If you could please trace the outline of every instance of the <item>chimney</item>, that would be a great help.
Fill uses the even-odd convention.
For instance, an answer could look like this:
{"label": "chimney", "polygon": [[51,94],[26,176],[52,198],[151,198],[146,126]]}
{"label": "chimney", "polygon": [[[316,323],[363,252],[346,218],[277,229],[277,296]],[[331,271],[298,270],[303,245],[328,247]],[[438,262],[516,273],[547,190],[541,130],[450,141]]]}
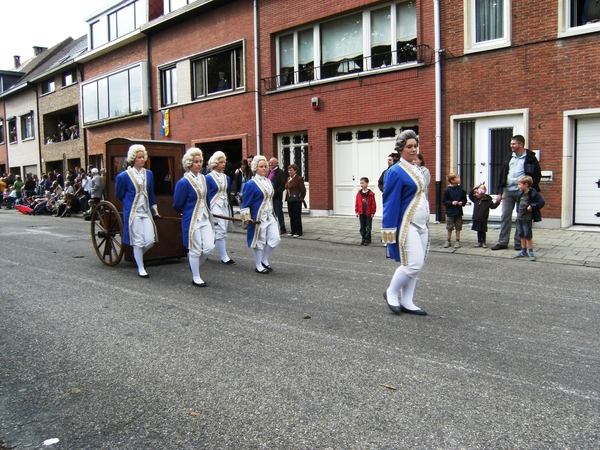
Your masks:
{"label": "chimney", "polygon": [[20,57],[19,55],[15,55],[14,57],[13,55],[14,67],[16,69],[21,65],[20,61]]}
{"label": "chimney", "polygon": [[47,47],[43,47],[35,46],[33,48],[34,56],[38,56],[40,54],[44,51],[47,50]]}

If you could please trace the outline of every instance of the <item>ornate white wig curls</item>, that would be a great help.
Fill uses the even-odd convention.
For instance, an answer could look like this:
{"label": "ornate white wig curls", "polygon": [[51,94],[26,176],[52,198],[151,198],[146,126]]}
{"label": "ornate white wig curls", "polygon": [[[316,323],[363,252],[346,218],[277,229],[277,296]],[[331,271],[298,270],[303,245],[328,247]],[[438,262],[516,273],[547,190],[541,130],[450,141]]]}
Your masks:
{"label": "ornate white wig curls", "polygon": [[148,155],[146,150],[144,146],[140,144],[135,144],[130,146],[127,155],[127,162],[129,165],[133,165],[133,163],[136,157],[138,152],[143,152],[144,154],[144,161],[148,160]]}
{"label": "ornate white wig curls", "polygon": [[208,162],[209,167],[211,170],[218,165],[219,159],[224,158],[226,161],[226,155],[221,151],[216,151],[210,158]]}
{"label": "ornate white wig curls", "polygon": [[192,147],[187,150],[182,159],[182,166],[185,172],[188,172],[193,163],[193,161],[196,156],[200,156],[203,161],[203,155],[201,150],[195,147]]}
{"label": "ornate white wig curls", "polygon": [[258,164],[260,161],[264,161],[268,163],[267,159],[266,157],[262,155],[254,156],[251,167],[253,173],[256,173],[257,167],[258,169]]}

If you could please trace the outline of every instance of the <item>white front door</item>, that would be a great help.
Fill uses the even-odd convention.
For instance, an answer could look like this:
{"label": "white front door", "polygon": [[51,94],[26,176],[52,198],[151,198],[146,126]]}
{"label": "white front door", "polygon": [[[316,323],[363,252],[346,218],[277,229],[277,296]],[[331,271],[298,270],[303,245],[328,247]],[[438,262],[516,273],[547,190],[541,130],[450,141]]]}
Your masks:
{"label": "white front door", "polygon": [[[473,120],[459,122],[458,133],[458,171],[461,178],[461,183],[467,194],[475,186],[483,183],[487,186],[488,194],[494,198],[498,194],[497,189],[499,175],[503,162],[510,153],[510,138],[515,135],[524,133],[524,125],[523,114],[515,115],[496,116],[477,118]],[[465,217],[472,217],[473,207],[469,200],[463,211]],[[501,207],[490,211],[490,218],[500,219],[501,214]]]}
{"label": "white front door", "polygon": [[600,118],[593,118],[577,119],[575,158],[575,191],[574,214],[574,223],[581,225],[600,225],[600,218],[595,214],[600,214],[600,186],[596,185],[600,179]]}
{"label": "white front door", "polygon": [[377,209],[376,216],[382,216],[382,194],[377,185],[380,175],[387,167],[387,156],[394,151],[395,140],[401,129],[411,128],[418,132],[418,126],[406,123],[376,124],[357,127],[347,127],[333,130],[332,135],[334,162],[334,213],[338,215],[355,215],[355,200],[360,184],[360,179],[366,176],[369,180],[369,188],[375,193]]}

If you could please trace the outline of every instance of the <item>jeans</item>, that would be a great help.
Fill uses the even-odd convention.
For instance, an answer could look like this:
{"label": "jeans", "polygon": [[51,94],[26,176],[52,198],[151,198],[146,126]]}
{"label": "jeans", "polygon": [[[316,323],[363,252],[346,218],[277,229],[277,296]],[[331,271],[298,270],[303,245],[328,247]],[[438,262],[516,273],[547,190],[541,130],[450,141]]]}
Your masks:
{"label": "jeans", "polygon": [[371,241],[372,219],[370,216],[361,214],[359,217],[360,227],[360,231],[361,239],[369,244]]}
{"label": "jeans", "polygon": [[[501,226],[498,240],[498,244],[503,245],[508,245],[510,237],[512,222],[512,212],[514,211],[519,191],[520,190],[512,191],[505,189],[502,195],[502,204]],[[514,239],[514,243],[520,245],[520,240],[515,229]]]}

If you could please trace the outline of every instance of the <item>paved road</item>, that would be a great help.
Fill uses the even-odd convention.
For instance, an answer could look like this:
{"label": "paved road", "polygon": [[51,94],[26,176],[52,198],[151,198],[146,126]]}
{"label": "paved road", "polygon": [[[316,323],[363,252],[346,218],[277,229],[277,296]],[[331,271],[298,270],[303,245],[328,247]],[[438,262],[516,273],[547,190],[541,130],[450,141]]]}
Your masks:
{"label": "paved road", "polygon": [[251,255],[240,232],[231,234],[229,249],[238,266],[227,268],[211,257],[202,273],[209,288],[193,288],[185,261],[149,266],[150,280],[138,279],[134,265],[124,262],[114,268],[103,267],[95,257],[88,236],[88,223],[75,220],[0,214],[0,252],[4,264],[0,277],[0,442],[21,449],[38,449],[46,439],[59,438],[54,449],[309,448],[356,449],[415,448],[598,448],[600,426],[598,269],[540,261],[530,264],[469,254],[433,252],[420,278],[416,303],[431,314],[426,317],[390,314],[380,294],[396,266],[383,258],[382,246],[359,247],[307,239],[285,239],[270,260],[276,272],[265,277],[254,273]]}

